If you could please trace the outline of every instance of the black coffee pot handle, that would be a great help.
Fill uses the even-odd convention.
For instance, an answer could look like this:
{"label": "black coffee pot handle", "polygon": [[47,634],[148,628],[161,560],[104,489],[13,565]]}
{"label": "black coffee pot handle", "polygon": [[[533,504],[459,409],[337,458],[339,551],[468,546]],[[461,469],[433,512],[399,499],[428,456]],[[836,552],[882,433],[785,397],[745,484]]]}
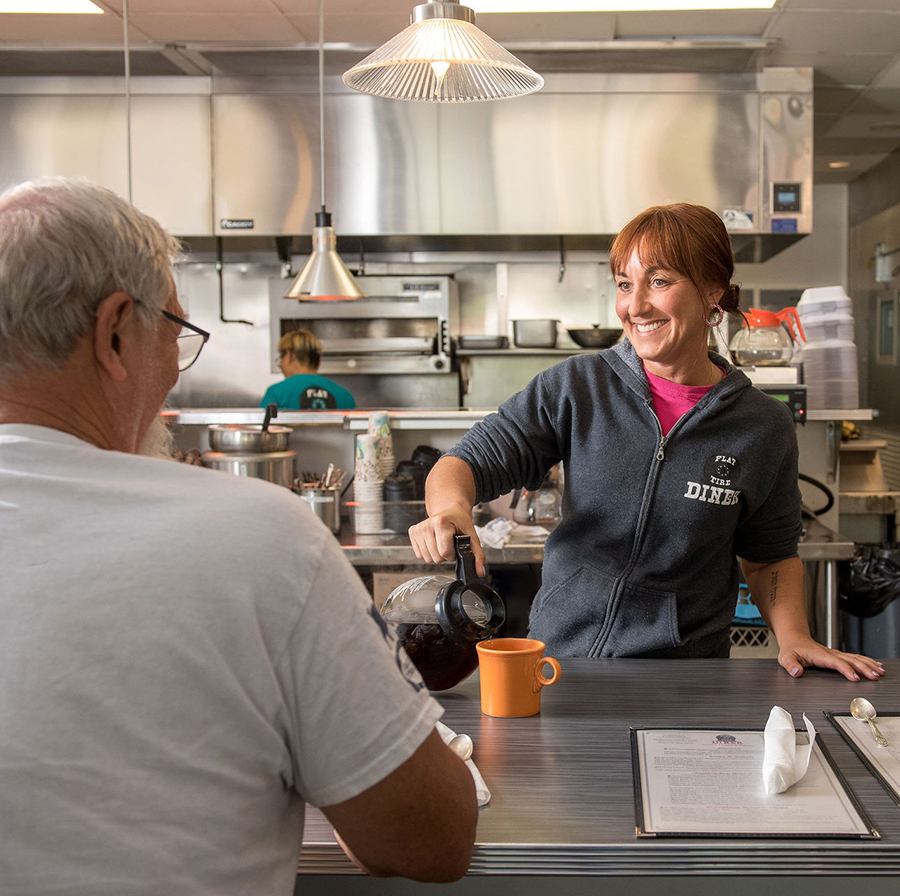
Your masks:
{"label": "black coffee pot handle", "polygon": [[471,537],[467,535],[454,535],[454,543],[456,556],[455,569],[456,579],[461,581],[466,585],[475,584],[478,580],[475,556],[471,546]]}
{"label": "black coffee pot handle", "polygon": [[[473,643],[493,636],[506,619],[505,605],[497,593],[478,580],[470,537],[457,535],[454,540],[456,552],[456,580],[441,588],[435,600],[435,611],[439,624],[448,637],[460,643]],[[463,596],[469,591],[482,601],[490,615],[486,623],[481,626],[470,618],[463,602]]]}

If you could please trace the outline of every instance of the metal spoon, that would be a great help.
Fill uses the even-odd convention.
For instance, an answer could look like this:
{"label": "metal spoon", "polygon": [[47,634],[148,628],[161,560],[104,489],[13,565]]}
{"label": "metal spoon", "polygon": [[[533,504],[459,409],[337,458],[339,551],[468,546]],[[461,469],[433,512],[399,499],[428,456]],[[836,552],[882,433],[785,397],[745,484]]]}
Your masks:
{"label": "metal spoon", "polygon": [[448,747],[458,755],[461,759],[465,761],[471,758],[473,751],[473,741],[467,734],[457,734],[447,743]]}
{"label": "metal spoon", "polygon": [[887,747],[888,743],[877,727],[874,723],[876,716],[876,711],[873,705],[869,701],[864,698],[857,697],[852,700],[850,706],[851,715],[858,720],[868,722],[877,745]]}

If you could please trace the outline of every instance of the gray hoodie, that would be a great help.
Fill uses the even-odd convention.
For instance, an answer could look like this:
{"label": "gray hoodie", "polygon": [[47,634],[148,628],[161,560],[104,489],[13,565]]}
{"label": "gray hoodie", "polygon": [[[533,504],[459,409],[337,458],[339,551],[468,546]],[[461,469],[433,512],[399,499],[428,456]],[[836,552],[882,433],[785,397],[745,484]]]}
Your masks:
{"label": "gray hoodie", "polygon": [[538,489],[549,467],[562,460],[566,474],[561,524],[547,538],[540,589],[531,608],[529,635],[544,641],[551,655],[612,657],[635,656],[670,657],[727,656],[739,581],[738,556],[753,562],[770,562],[796,556],[801,526],[797,439],[791,414],[782,403],[754,388],[747,376],[716,354],[709,357],[728,372],[663,438],[640,358],[627,340],[608,350],[574,356],[536,376],[527,387],[473,427],[449,453],[467,462],[474,474],[478,501],[488,501],[519,487]]}

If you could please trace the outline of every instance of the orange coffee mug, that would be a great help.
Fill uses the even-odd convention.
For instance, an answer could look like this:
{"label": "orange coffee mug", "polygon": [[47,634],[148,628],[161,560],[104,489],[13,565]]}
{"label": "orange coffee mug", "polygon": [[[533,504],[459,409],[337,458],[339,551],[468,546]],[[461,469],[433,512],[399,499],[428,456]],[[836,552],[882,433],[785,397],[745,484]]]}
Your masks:
{"label": "orange coffee mug", "polygon": [[[554,658],[544,656],[545,643],[536,639],[522,638],[497,638],[476,643],[479,663],[482,713],[497,717],[524,717],[537,714],[540,710],[542,688],[554,684],[560,677],[560,663]],[[544,664],[552,666],[553,672],[551,678],[544,677]]]}

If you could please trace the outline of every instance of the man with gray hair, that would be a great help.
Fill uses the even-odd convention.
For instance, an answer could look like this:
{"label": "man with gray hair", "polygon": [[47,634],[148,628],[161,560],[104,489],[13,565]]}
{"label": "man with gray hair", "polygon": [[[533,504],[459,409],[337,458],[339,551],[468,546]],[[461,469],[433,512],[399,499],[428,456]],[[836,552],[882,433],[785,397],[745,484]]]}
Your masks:
{"label": "man with gray hair", "polygon": [[354,861],[371,873],[434,881],[458,879],[469,865],[477,814],[473,781],[467,767],[445,747],[433,726],[442,712],[383,623],[333,537],[288,489],[139,454],[180,371],[194,362],[209,334],[184,320],[170,269],[179,245],[154,221],[106,189],[78,180],[50,178],[20,185],[0,197],[0,894],[288,894],[294,885],[306,801],[321,808]]}

